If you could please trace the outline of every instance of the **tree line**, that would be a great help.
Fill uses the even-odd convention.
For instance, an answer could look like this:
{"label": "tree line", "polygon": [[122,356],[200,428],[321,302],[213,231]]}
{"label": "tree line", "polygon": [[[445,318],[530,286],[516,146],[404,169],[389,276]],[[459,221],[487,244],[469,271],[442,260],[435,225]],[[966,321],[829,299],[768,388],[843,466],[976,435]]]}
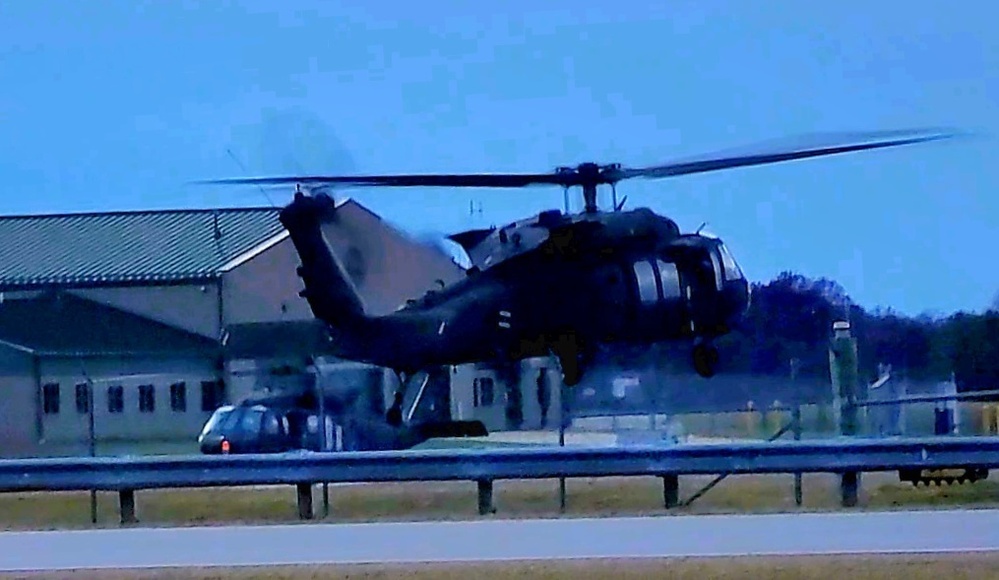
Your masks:
{"label": "tree line", "polygon": [[891,364],[893,373],[915,380],[947,380],[953,375],[960,390],[999,389],[999,303],[983,313],[958,312],[947,316],[905,316],[888,309],[866,310],[855,303],[837,282],[824,278],[813,279],[791,272],[785,272],[766,283],[753,283],[752,301],[747,316],[733,332],[717,343],[722,355],[720,371],[788,376],[795,358],[798,376],[828,376],[828,347],[833,321],[848,320],[857,341],[861,377],[870,381],[876,380],[879,364]]}

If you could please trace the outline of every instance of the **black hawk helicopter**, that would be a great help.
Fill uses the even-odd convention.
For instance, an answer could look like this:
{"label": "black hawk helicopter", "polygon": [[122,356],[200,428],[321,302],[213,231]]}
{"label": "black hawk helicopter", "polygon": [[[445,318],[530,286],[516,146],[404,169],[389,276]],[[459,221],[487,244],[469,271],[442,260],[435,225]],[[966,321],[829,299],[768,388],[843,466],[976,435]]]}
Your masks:
{"label": "black hawk helicopter", "polygon": [[[338,357],[393,369],[402,378],[429,367],[487,362],[507,363],[525,358],[555,355],[567,386],[577,385],[599,348],[634,347],[669,341],[689,341],[693,368],[703,377],[714,376],[719,357],[714,341],[731,330],[748,308],[752,290],[738,263],[721,239],[696,232],[682,233],[675,221],[644,207],[625,211],[614,190],[612,211],[601,211],[597,205],[597,188],[634,178],[663,178],[924,142],[953,136],[941,131],[907,130],[818,136],[809,146],[756,150],[747,154],[715,154],[643,168],[587,163],[536,174],[428,174],[344,176],[303,176],[213,180],[206,183],[297,184],[294,199],[279,213],[302,262],[297,271],[304,284],[303,295],[316,317],[326,323]],[[321,225],[337,218],[337,206],[327,193],[305,194],[299,188],[344,186],[513,188],[540,185],[581,188],[585,206],[579,214],[551,210],[499,227],[470,230],[448,236],[466,251],[472,264],[463,279],[414,299],[394,312],[379,317],[367,314],[344,268],[325,237]]]}

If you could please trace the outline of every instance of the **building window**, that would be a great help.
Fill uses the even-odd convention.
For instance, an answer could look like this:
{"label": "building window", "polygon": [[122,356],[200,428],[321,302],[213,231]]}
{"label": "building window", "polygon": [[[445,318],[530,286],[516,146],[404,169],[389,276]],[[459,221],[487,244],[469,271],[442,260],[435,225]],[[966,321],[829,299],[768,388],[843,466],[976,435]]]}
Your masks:
{"label": "building window", "polygon": [[48,383],[43,386],[43,412],[46,414],[58,414],[60,409],[60,385],[57,383]]}
{"label": "building window", "polygon": [[123,387],[115,385],[108,388],[108,413],[122,413],[124,405],[123,400]]}
{"label": "building window", "polygon": [[486,377],[481,377],[473,380],[473,407],[485,407],[492,406],[494,402],[494,382],[492,378]]}
{"label": "building window", "polygon": [[179,382],[170,385],[170,389],[171,409],[176,412],[185,412],[187,409],[186,394],[186,384],[183,382]]}
{"label": "building window", "polygon": [[139,385],[139,412],[152,413],[155,409],[155,393],[154,386],[149,384]]}
{"label": "building window", "polygon": [[224,382],[219,379],[214,381],[201,381],[201,393],[202,411],[207,412],[212,412],[225,403],[225,389]]}
{"label": "building window", "polygon": [[75,401],[77,412],[80,414],[87,414],[90,410],[90,403],[88,393],[88,383],[80,383],[75,385]]}

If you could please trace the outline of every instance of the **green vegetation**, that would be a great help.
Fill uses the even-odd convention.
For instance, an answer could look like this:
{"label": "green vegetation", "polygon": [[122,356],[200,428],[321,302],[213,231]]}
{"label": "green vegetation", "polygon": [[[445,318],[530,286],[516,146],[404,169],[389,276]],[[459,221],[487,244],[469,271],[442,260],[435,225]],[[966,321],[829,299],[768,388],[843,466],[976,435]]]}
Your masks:
{"label": "green vegetation", "polygon": [[766,284],[754,283],[751,308],[743,325],[718,344],[722,351],[723,371],[748,372],[786,376],[791,358],[799,359],[801,376],[828,377],[828,339],[833,321],[849,318],[858,341],[860,378],[872,381],[877,377],[877,364],[889,364],[914,380],[947,380],[954,373],[960,390],[999,389],[999,302],[982,314],[959,312],[942,318],[926,314],[916,317],[902,316],[888,309],[869,312],[854,303],[839,284],[827,279],[814,280],[787,271]]}

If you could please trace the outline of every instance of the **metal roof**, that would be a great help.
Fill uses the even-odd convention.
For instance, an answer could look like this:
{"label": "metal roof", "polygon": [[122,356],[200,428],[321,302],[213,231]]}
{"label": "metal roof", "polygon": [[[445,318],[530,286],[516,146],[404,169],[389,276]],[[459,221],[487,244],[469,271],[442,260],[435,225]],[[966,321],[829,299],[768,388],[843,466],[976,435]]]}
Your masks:
{"label": "metal roof", "polygon": [[218,276],[226,265],[284,232],[278,218],[279,209],[266,207],[90,213],[0,217],[0,286],[7,289],[56,286],[143,283],[164,283],[210,279]]}
{"label": "metal roof", "polygon": [[34,298],[6,300],[0,302],[0,345],[27,353],[42,356],[131,356],[194,355],[215,356],[220,350],[216,341],[70,294],[50,291]]}

